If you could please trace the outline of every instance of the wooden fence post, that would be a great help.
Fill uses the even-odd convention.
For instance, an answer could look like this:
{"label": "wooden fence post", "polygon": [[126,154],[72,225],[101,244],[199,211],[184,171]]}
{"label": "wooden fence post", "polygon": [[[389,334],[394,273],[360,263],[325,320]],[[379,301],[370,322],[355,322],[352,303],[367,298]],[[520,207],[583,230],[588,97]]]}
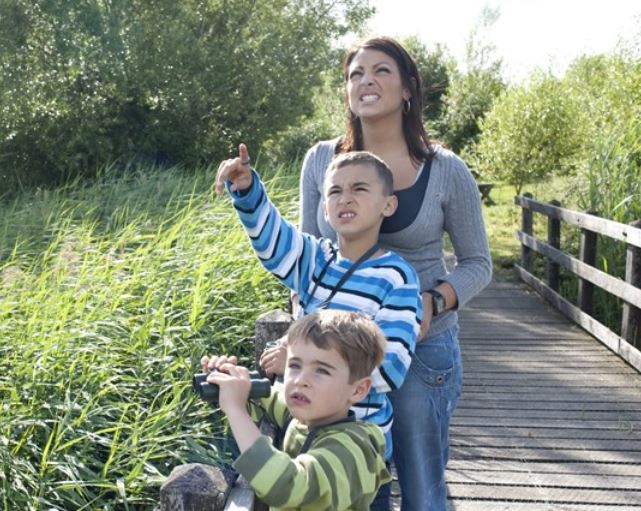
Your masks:
{"label": "wooden fence post", "polygon": [[[634,306],[624,302],[622,319],[621,336],[637,349],[641,349],[641,310]],[[625,281],[630,284],[641,289],[641,248],[628,244],[627,248],[625,272]],[[632,227],[641,228],[641,220],[631,223]]]}
{"label": "wooden fence post", "polygon": [[[528,207],[522,207],[522,232],[531,236],[533,235],[533,211]],[[522,244],[521,247],[521,265],[526,271],[531,272],[532,270],[532,250],[528,247]],[[528,192],[523,195],[525,197],[529,199],[533,198],[532,194]]]}
{"label": "wooden fence post", "polygon": [[[561,223],[559,219],[548,216],[548,244],[556,249],[560,249]],[[547,274],[548,286],[555,291],[559,291],[560,277],[560,265],[547,258]],[[555,199],[549,202],[553,206],[560,207],[561,203]]]}
{"label": "wooden fence post", "polygon": [[291,314],[285,312],[279,309],[276,309],[259,316],[255,323],[255,367],[262,373],[260,369],[259,360],[261,355],[264,350],[267,343],[278,339],[284,336],[293,320]]}
{"label": "wooden fence post", "polygon": [[[581,261],[591,266],[596,266],[597,246],[597,234],[586,229],[581,229],[580,240],[580,252],[579,257]],[[577,303],[580,309],[590,315],[593,313],[594,299],[594,284],[579,277]],[[588,214],[596,215],[597,213],[593,211],[587,211]]]}
{"label": "wooden fence post", "polygon": [[[293,320],[292,315],[279,309],[276,309],[259,316],[255,323],[255,346],[256,368],[263,374],[259,364],[260,357],[268,342],[276,341],[285,335]],[[253,511],[268,511],[269,507],[257,498],[254,502]],[[269,435],[273,439],[276,431],[266,423],[261,426],[261,433]]]}

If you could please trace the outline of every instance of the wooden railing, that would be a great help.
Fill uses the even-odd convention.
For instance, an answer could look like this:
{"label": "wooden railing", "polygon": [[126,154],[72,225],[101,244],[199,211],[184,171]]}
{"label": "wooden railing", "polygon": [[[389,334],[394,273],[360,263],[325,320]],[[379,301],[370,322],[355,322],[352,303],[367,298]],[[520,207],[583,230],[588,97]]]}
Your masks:
{"label": "wooden railing", "polygon": [[[515,197],[515,203],[522,208],[522,228],[516,233],[521,245],[521,264],[516,266],[516,272],[522,280],[533,288],[563,313],[598,339],[634,367],[641,371],[641,262],[641,220],[628,225],[601,218],[593,214],[578,212],[562,208],[556,200],[548,204],[534,200],[530,194]],[[598,234],[627,244],[625,280],[614,277],[596,268]],[[624,301],[620,336],[593,317],[594,290],[596,286]],[[581,228],[579,259],[560,250],[561,222]],[[559,271],[562,267],[579,277],[577,303],[573,304],[559,294]],[[533,234],[533,212],[547,216],[547,242],[535,238]],[[532,274],[533,253],[542,254],[546,259],[546,283]]]}
{"label": "wooden railing", "polygon": [[[266,511],[268,507],[255,498],[254,492],[242,476],[236,478],[236,474],[231,470],[198,463],[193,463],[175,467],[160,489],[160,511]],[[257,368],[259,358],[267,343],[278,339],[284,335],[292,321],[291,315],[280,310],[276,310],[267,313],[258,318],[255,324],[255,360]],[[262,433],[274,438],[274,431],[270,424],[264,423],[259,426]]]}

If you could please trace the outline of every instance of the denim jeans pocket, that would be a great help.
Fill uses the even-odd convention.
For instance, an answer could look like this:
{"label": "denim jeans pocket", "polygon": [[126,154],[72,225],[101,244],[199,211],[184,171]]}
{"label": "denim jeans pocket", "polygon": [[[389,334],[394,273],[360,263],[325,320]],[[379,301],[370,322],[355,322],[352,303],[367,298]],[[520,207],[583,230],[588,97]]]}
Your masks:
{"label": "denim jeans pocket", "polygon": [[430,388],[443,389],[455,386],[456,341],[449,329],[433,338],[429,338],[418,344],[412,358],[412,362],[410,368],[419,379]]}

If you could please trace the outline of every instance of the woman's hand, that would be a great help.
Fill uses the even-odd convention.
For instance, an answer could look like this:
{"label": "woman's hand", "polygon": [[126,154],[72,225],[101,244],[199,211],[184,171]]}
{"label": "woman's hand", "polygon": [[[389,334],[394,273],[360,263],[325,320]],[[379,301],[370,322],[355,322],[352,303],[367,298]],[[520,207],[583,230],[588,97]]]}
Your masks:
{"label": "woman's hand", "polygon": [[241,143],[239,146],[239,155],[238,157],[222,161],[218,168],[215,183],[215,190],[217,194],[221,194],[224,189],[225,181],[231,181],[231,191],[240,191],[248,189],[251,185],[253,180],[250,164],[250,157],[246,145]]}
{"label": "woman's hand", "polygon": [[277,341],[278,345],[274,347],[264,350],[259,361],[261,367],[268,377],[270,377],[284,374],[286,365],[287,348],[283,341],[284,337]]}
{"label": "woman's hand", "polygon": [[426,292],[422,293],[422,306],[423,312],[421,325],[417,341],[424,338],[428,331],[430,326],[433,315],[432,302],[432,295]]}

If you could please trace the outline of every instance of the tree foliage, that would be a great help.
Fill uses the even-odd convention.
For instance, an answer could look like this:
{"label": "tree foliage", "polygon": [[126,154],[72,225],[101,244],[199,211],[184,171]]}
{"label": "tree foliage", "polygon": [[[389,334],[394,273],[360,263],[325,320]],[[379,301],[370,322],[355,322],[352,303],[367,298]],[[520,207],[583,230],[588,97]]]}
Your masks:
{"label": "tree foliage", "polygon": [[320,72],[331,63],[333,39],[361,23],[371,12],[364,0],[272,0],[261,2],[254,0],[156,0],[0,0],[0,94],[0,173],[2,192],[18,185],[62,182],[68,176],[91,174],[99,166],[113,159],[143,158],[148,161],[195,164],[218,158],[232,150],[241,138],[252,147],[312,110],[310,90],[320,82]]}
{"label": "tree foliage", "polygon": [[482,12],[467,40],[464,70],[453,69],[450,75],[450,83],[444,98],[445,108],[443,115],[435,122],[436,131],[446,144],[456,152],[465,155],[476,140],[480,132],[480,122],[484,116],[492,107],[494,101],[506,87],[502,77],[502,60],[495,55],[495,46],[485,39],[488,30],[499,18],[500,10],[486,7]]}
{"label": "tree foliage", "polygon": [[429,49],[415,36],[409,36],[402,41],[403,45],[416,62],[421,79],[422,85],[423,115],[428,124],[442,116],[444,109],[444,99],[451,80],[450,75],[456,66],[454,59],[449,54],[446,47],[440,44],[436,44],[433,49]]}
{"label": "tree foliage", "polygon": [[531,78],[529,83],[513,87],[499,98],[481,123],[482,131],[478,142],[473,149],[475,163],[483,174],[508,182],[514,186],[518,195],[524,185],[544,177],[560,169],[570,170],[580,147],[580,125],[579,106],[570,95],[565,94],[563,84],[557,79],[549,75],[539,74]]}

